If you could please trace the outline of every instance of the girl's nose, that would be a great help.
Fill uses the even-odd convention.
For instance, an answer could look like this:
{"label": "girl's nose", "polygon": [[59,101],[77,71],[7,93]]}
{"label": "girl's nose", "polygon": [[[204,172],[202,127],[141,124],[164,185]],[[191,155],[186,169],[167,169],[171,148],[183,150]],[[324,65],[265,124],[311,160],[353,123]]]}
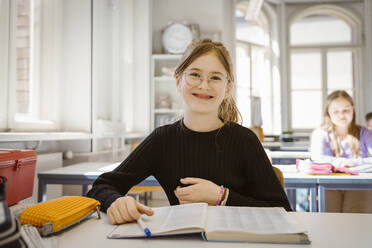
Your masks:
{"label": "girl's nose", "polygon": [[207,81],[209,81],[207,77],[203,78],[201,78],[201,83],[199,84],[199,88],[207,88],[208,90],[209,86],[209,82]]}

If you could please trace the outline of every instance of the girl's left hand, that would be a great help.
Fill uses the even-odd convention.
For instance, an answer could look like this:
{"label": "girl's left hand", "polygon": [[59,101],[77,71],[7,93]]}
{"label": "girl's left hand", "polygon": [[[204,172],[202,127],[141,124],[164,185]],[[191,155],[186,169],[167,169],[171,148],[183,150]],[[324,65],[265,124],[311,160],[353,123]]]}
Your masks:
{"label": "girl's left hand", "polygon": [[184,187],[178,187],[173,191],[181,204],[191,203],[198,202],[205,202],[209,205],[216,205],[219,197],[220,191],[220,187],[211,181],[199,178],[188,177],[180,180],[182,184],[191,184],[190,186]]}

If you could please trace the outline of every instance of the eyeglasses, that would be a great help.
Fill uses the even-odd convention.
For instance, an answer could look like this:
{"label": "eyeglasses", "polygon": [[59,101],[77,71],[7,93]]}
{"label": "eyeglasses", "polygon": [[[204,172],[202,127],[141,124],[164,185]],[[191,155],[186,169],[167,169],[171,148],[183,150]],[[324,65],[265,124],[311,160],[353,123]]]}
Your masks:
{"label": "eyeglasses", "polygon": [[[184,72],[185,77],[187,82],[190,86],[198,86],[203,82],[204,78],[204,76],[202,76],[201,72],[197,70],[189,70]],[[224,84],[227,82],[227,77],[219,73],[212,72],[207,74],[207,81],[209,85],[209,86],[213,87]]]}

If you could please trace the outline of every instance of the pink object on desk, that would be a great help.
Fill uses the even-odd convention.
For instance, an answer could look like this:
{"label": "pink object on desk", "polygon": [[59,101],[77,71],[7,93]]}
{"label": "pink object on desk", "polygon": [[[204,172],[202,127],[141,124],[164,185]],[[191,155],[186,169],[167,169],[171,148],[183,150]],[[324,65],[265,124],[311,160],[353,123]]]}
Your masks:
{"label": "pink object on desk", "polygon": [[306,172],[307,174],[314,175],[329,175],[333,173],[339,173],[337,172],[346,173],[352,175],[359,175],[359,172],[350,170],[349,168],[345,167],[336,167],[330,163],[316,163],[312,161],[309,159],[304,160],[302,159],[296,159],[296,167],[298,171]]}

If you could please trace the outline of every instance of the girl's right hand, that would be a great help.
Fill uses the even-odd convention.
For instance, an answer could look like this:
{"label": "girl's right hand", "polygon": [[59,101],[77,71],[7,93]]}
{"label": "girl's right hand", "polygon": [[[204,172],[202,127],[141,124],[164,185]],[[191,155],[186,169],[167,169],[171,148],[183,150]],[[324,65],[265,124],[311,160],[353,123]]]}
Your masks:
{"label": "girl's right hand", "polygon": [[142,204],[138,202],[132,197],[128,196],[124,196],[116,199],[107,210],[107,214],[110,222],[112,224],[121,224],[135,221],[140,218],[141,214],[145,214],[149,216],[151,216],[154,214],[153,210],[149,207]]}

